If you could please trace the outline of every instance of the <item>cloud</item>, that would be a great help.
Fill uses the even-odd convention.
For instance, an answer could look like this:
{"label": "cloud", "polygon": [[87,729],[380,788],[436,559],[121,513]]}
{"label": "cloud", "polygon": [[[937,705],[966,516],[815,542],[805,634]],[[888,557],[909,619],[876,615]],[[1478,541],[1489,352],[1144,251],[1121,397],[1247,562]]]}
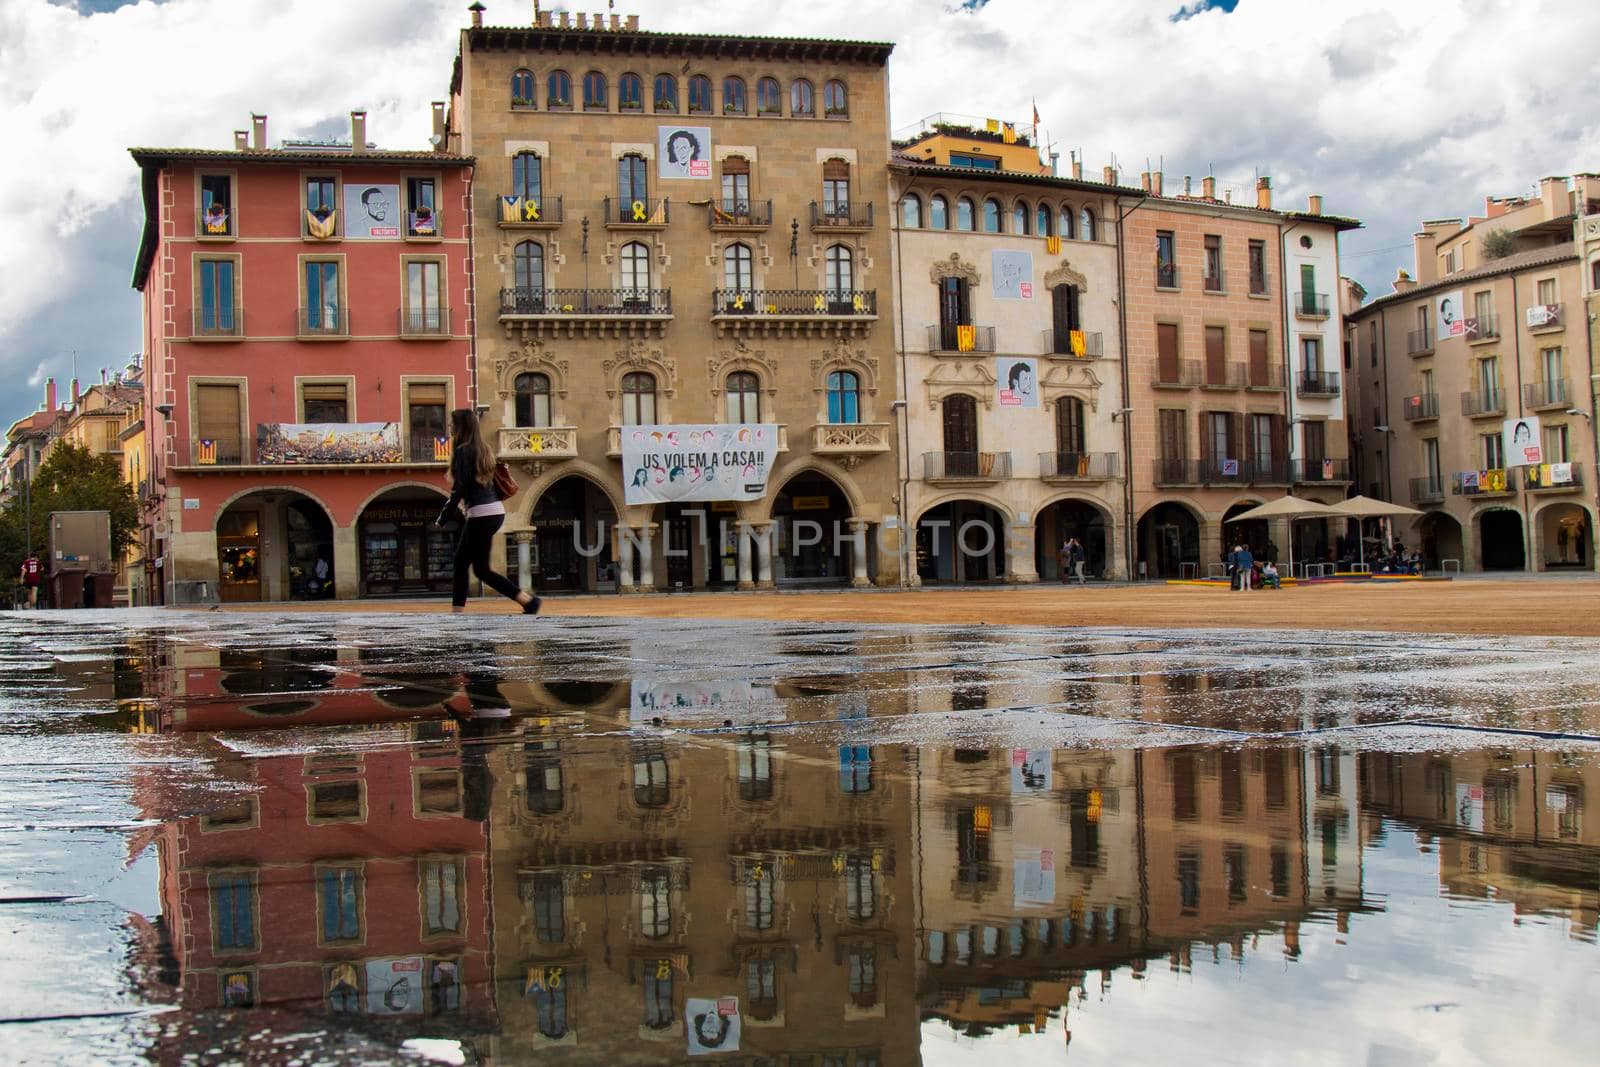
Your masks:
{"label": "cloud", "polygon": [[36,366],[32,374],[27,377],[27,385],[37,388],[43,384],[47,376],[46,372],[47,364],[45,360],[40,360]]}
{"label": "cloud", "polygon": [[1232,14],[1239,0],[1196,0],[1194,2],[1184,6],[1170,16],[1168,21],[1177,22],[1187,20],[1205,12],[1214,10]]}

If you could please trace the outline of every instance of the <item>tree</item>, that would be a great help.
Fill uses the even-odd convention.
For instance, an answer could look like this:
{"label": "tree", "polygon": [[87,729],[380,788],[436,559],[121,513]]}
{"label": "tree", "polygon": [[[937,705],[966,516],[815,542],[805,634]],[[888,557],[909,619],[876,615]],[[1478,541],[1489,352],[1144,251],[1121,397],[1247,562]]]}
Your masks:
{"label": "tree", "polygon": [[1503,258],[1517,251],[1515,237],[1504,228],[1487,231],[1483,238],[1482,249],[1485,258],[1490,260]]}
{"label": "tree", "polygon": [[[59,441],[31,479],[31,527],[33,551],[38,555],[48,550],[48,514],[58,511],[107,511],[110,516],[112,558],[120,559],[139,530],[139,506],[132,486],[125,482],[119,458],[108,454],[94,455],[85,448]],[[24,559],[27,524],[24,492],[19,490],[0,515],[0,582],[14,582]]]}

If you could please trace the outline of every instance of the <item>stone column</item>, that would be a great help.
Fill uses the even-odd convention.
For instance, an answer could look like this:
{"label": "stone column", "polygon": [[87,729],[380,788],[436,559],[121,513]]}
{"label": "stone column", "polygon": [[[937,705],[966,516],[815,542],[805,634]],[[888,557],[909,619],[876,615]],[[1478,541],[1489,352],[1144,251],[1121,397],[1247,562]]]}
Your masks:
{"label": "stone column", "polygon": [[850,519],[849,523],[852,545],[852,587],[866,587],[871,584],[868,575],[868,532],[869,524],[866,520]]}
{"label": "stone column", "polygon": [[[1220,519],[1212,515],[1207,515],[1199,522],[1199,540],[1198,577],[1206,577],[1212,564],[1222,562],[1225,556],[1224,547],[1225,535]],[[1280,550],[1286,554],[1287,548],[1280,544]]]}
{"label": "stone column", "polygon": [[640,592],[655,592],[654,559],[655,552],[654,533],[659,525],[655,523],[646,523],[638,527],[643,538],[638,588]]}
{"label": "stone column", "polygon": [[774,525],[770,522],[751,524],[755,543],[757,558],[757,588],[770,588],[774,587],[772,554],[773,550],[772,538]]}
{"label": "stone column", "polygon": [[755,587],[752,575],[751,541],[748,523],[741,521],[736,524],[737,552],[737,589],[748,590]]}
{"label": "stone column", "polygon": [[1002,532],[1005,539],[1006,568],[1005,581],[1009,584],[1030,584],[1039,582],[1035,549],[1036,527],[1033,523],[1011,522]]}
{"label": "stone column", "polygon": [[356,526],[335,527],[333,533],[333,557],[330,561],[334,585],[334,596],[342,601],[359,597],[359,558]]}
{"label": "stone column", "polygon": [[618,524],[615,528],[617,555],[619,566],[618,585],[621,592],[635,592],[635,554],[632,540],[629,536],[630,529]]}
{"label": "stone column", "polygon": [[518,585],[522,591],[531,592],[534,587],[532,568],[532,557],[531,553],[534,531],[532,529],[514,533],[518,565]]}

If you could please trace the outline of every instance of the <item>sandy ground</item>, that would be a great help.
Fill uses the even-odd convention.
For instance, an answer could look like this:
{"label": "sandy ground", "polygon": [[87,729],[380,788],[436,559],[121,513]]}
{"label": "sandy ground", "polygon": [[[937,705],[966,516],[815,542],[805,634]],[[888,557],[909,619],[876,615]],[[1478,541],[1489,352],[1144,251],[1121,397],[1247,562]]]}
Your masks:
{"label": "sandy ground", "polygon": [[[1159,584],[1064,587],[1052,585],[899,591],[776,592],[618,596],[559,596],[546,599],[545,614],[690,618],[747,618],[785,621],[992,624],[1041,626],[1180,627],[1234,627],[1244,629],[1365,630],[1522,636],[1600,636],[1600,581],[1540,579],[1503,581],[1485,580],[1422,584],[1326,586],[1235,594],[1225,590]],[[449,607],[438,601],[355,601],[251,606],[242,610],[273,610],[445,612]],[[470,611],[504,613],[515,610],[507,600],[476,599]]]}

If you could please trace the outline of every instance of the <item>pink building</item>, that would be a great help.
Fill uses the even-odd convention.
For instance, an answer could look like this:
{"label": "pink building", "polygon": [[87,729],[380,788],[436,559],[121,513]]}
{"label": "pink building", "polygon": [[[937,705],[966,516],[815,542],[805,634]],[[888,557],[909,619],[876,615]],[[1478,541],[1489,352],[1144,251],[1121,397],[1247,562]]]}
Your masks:
{"label": "pink building", "polygon": [[[159,561],[164,602],[236,601],[445,593],[449,589],[451,535],[430,525],[445,498],[449,410],[475,404],[470,236],[472,160],[438,151],[377,151],[367,144],[365,112],[353,112],[351,143],[289,142],[268,149],[265,115],[252,116],[253,130],[237,132],[233,150],[136,148],[147,214],[132,284],[143,294],[146,403],[154,490],[146,503],[147,558]],[[434,129],[443,130],[443,104],[436,104]]]}

